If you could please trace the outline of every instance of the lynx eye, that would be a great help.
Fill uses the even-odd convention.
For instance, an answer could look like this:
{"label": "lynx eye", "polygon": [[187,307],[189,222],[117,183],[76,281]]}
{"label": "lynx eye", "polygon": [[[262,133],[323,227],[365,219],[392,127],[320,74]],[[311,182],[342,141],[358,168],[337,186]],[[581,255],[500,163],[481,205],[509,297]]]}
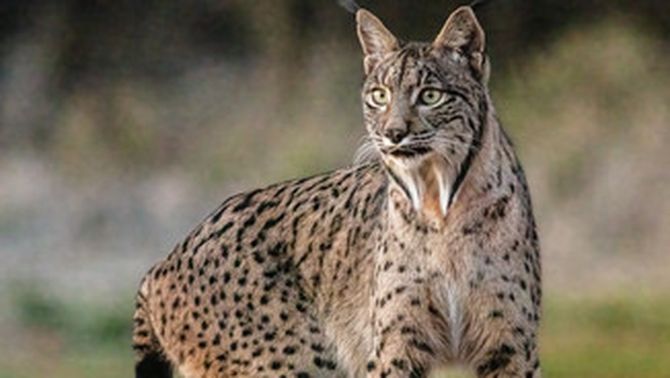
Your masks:
{"label": "lynx eye", "polygon": [[428,88],[421,91],[419,95],[419,100],[420,104],[428,106],[435,106],[441,103],[444,98],[444,92],[437,89],[432,88]]}
{"label": "lynx eye", "polygon": [[370,92],[368,96],[368,102],[371,106],[376,107],[382,107],[387,105],[390,101],[390,96],[391,98],[390,92],[387,88],[377,87]]}

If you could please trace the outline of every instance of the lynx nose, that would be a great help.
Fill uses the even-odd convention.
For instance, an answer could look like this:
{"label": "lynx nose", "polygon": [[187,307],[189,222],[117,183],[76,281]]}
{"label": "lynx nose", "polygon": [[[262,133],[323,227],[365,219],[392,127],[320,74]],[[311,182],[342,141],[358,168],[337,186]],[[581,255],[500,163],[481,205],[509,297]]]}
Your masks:
{"label": "lynx nose", "polygon": [[384,133],[385,137],[395,144],[399,144],[408,134],[409,132],[407,128],[390,128],[384,131],[386,132]]}

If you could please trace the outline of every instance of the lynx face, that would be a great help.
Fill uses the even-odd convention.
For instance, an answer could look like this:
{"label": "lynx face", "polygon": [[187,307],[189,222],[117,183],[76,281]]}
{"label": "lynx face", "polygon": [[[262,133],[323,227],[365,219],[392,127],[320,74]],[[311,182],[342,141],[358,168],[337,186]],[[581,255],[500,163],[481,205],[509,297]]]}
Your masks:
{"label": "lynx face", "polygon": [[401,43],[370,13],[361,13],[358,17],[358,31],[365,56],[366,79],[362,91],[365,124],[371,141],[380,155],[390,174],[417,210],[433,205],[444,216],[455,193],[459,174],[468,163],[473,151],[478,146],[484,122],[480,115],[485,114],[486,94],[485,83],[487,71],[483,53],[483,34],[473,15],[465,11],[451,16],[433,43]]}

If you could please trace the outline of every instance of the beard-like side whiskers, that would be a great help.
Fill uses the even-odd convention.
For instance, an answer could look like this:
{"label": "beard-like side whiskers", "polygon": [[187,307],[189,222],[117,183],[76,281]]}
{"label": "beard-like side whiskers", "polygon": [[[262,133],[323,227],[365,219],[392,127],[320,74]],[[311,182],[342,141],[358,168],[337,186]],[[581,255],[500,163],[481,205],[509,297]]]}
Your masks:
{"label": "beard-like side whiskers", "polygon": [[459,153],[466,152],[472,148],[478,149],[479,147],[472,143],[462,142],[449,137],[445,135],[437,135],[433,138],[433,142],[435,147],[440,150],[437,152],[443,152],[451,149],[455,153]]}
{"label": "beard-like side whiskers", "polygon": [[362,137],[358,147],[354,155],[353,165],[361,165],[373,161],[377,160],[379,157],[379,152],[375,138],[369,135],[365,135],[367,136]]}

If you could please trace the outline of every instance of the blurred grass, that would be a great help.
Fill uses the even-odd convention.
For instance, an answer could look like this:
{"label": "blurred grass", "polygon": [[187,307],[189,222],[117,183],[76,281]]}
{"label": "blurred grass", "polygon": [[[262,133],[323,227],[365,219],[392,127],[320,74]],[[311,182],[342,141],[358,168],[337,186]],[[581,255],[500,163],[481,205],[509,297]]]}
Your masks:
{"label": "blurred grass", "polygon": [[670,299],[666,298],[611,298],[594,300],[550,301],[546,306],[541,346],[544,359],[544,370],[547,377],[666,377],[670,375]]}
{"label": "blurred grass", "polygon": [[[543,376],[548,377],[568,377],[647,378],[670,377],[670,298],[662,297],[635,298],[631,297],[615,297],[594,299],[552,299],[546,304],[540,337],[540,342]],[[435,375],[439,378],[455,376],[446,373]]]}
{"label": "blurred grass", "polygon": [[133,304],[124,299],[135,297],[129,294],[121,301],[106,301],[105,305],[100,305],[85,303],[68,302],[49,295],[33,286],[26,286],[14,290],[13,296],[13,307],[21,326],[29,330],[53,333],[64,340],[67,344],[75,346],[86,346],[92,343],[99,346],[105,344],[112,346],[128,342],[131,332],[129,320],[133,313]]}
{"label": "blurred grass", "polygon": [[[670,377],[670,313],[670,297],[612,297],[593,299],[564,299],[552,298],[546,303],[540,342],[544,376],[549,377]],[[31,289],[17,292],[11,305],[21,320],[21,332],[27,340],[17,340],[19,347],[9,353],[11,358],[0,359],[0,378],[39,377],[113,377],[130,376],[133,365],[133,358],[130,348],[130,330],[131,304],[126,302],[111,307],[62,302]],[[469,375],[459,372],[454,374],[440,373],[437,377],[463,377]]]}
{"label": "blurred grass", "polygon": [[9,343],[3,348],[4,354],[0,359],[0,378],[11,377],[126,377],[132,375],[133,358],[130,346],[133,305],[126,300],[133,295],[124,296],[124,301],[106,300],[104,305],[85,303],[68,302],[54,297],[33,286],[27,285],[12,289],[10,309],[18,327],[14,332],[4,336],[0,344]]}

